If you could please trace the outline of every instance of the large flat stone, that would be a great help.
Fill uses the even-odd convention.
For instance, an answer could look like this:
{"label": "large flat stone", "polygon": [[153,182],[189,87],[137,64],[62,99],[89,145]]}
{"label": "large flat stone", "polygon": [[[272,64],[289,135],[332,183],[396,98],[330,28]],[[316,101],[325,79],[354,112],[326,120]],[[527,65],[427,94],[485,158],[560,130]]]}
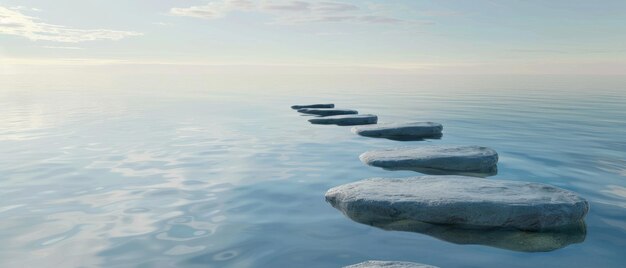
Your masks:
{"label": "large flat stone", "polygon": [[428,169],[456,171],[481,171],[493,169],[498,160],[498,154],[492,149],[486,147],[474,146],[464,146],[439,145],[435,146],[404,147],[369,151],[360,155],[361,161],[369,165],[391,169],[405,169],[409,170],[424,169]]}
{"label": "large flat stone", "polygon": [[344,126],[351,125],[357,125],[376,124],[378,119],[376,115],[366,114],[364,115],[345,115],[331,116],[309,119],[308,121],[313,124],[332,124]]}
{"label": "large flat stone", "polygon": [[366,218],[373,221],[411,220],[434,224],[450,224],[483,227],[509,227],[524,230],[539,230],[574,224],[582,220],[588,212],[589,206],[586,200],[569,191],[545,184],[499,180],[492,180],[461,176],[422,176],[398,179],[376,178],[363,180],[335,187],[326,192],[326,200],[338,209],[351,218]]}
{"label": "large flat stone", "polygon": [[346,266],[343,268],[439,268],[434,266],[417,263],[408,262],[394,261],[385,261],[372,260],[352,265]]}
{"label": "large flat stone", "polygon": [[309,105],[295,105],[291,106],[291,108],[297,110],[307,108],[333,108],[336,106],[333,104],[311,104]]}
{"label": "large flat stone", "polygon": [[301,113],[323,116],[344,115],[354,114],[358,114],[358,111],[349,109],[333,109],[313,108],[306,108],[302,109],[298,109],[297,111]]}
{"label": "large flat stone", "polygon": [[405,123],[386,123],[367,126],[361,126],[352,128],[352,132],[359,135],[368,137],[385,138],[396,140],[419,140],[427,138],[440,138],[442,135],[443,126],[441,124],[432,122],[407,122]]}

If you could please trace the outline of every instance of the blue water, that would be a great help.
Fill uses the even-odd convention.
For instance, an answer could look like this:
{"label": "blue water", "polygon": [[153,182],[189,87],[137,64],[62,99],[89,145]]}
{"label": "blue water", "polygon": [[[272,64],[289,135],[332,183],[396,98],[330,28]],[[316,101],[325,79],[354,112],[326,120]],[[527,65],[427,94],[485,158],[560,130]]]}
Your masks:
{"label": "blue water", "polygon": [[[51,76],[0,75],[0,267],[339,267],[372,259],[411,261],[446,267],[625,267],[626,235],[626,79],[618,77],[510,76],[340,76],[238,77],[234,76],[68,74]],[[456,244],[419,233],[386,230],[354,222],[325,202],[324,193],[331,187],[369,177],[404,177],[420,174],[412,171],[389,171],[363,165],[357,156],[366,150],[414,144],[486,145],[499,152],[498,174],[488,178],[495,180],[520,180],[552,184],[578,193],[591,203],[583,240],[549,252],[523,252],[486,245]],[[380,122],[427,120],[444,124],[444,136],[439,140],[403,142],[361,137],[349,132],[350,127],[311,125],[288,106],[314,102],[335,102],[337,106],[379,115]]]}

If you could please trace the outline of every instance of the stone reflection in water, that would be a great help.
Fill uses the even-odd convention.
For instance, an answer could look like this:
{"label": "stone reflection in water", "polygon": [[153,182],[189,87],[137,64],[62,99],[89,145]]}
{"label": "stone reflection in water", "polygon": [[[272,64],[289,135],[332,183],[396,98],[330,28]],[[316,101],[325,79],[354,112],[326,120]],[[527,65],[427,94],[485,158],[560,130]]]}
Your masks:
{"label": "stone reflection in water", "polygon": [[427,168],[418,168],[414,167],[410,168],[406,167],[388,168],[382,168],[390,171],[399,171],[406,170],[413,171],[428,175],[458,175],[465,176],[478,177],[483,178],[497,175],[498,173],[497,164],[489,168],[481,170],[469,171],[456,171],[439,169]]}
{"label": "stone reflection in water", "polygon": [[348,215],[353,221],[391,231],[398,231],[413,232],[428,235],[441,240],[462,245],[470,244],[477,245],[482,245],[515,251],[528,252],[546,252],[556,250],[565,247],[569,245],[584,242],[586,235],[586,226],[584,221],[554,229],[545,230],[540,232],[524,231],[508,228],[483,228],[454,225],[444,225],[432,224],[411,220],[407,220],[373,221],[365,217],[360,218],[356,215]]}

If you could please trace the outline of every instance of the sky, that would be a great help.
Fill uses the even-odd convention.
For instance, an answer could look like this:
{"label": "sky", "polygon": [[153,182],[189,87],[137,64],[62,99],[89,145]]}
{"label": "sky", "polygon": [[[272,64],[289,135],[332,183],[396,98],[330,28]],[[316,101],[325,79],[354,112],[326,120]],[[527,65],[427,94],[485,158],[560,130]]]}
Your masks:
{"label": "sky", "polygon": [[215,69],[275,72],[302,70],[306,72],[334,72],[339,71],[368,72],[458,74],[523,73],[542,74],[626,74],[626,0],[500,0],[390,0],[384,1],[236,0],[0,0],[0,72],[16,69],[69,66],[120,66],[128,68],[163,66],[179,66]]}

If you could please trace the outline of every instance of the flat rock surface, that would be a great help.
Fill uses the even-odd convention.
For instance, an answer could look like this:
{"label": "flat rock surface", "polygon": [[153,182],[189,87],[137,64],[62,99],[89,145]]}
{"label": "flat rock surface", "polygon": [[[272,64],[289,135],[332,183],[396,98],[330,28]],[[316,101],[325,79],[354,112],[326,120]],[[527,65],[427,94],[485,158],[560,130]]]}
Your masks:
{"label": "flat rock surface", "polygon": [[423,176],[397,179],[381,178],[367,179],[331,188],[326,194],[326,200],[350,218],[367,218],[372,221],[411,220],[435,224],[449,224],[484,227],[509,227],[524,230],[539,230],[574,224],[582,220],[588,212],[589,206],[586,200],[569,191],[545,184],[499,180],[492,180],[461,176]]}
{"label": "flat rock surface", "polygon": [[385,168],[394,169],[407,169],[412,170],[422,168],[456,171],[475,171],[490,170],[497,164],[498,158],[498,154],[492,149],[486,147],[472,146],[436,145],[432,146],[404,147],[369,151],[360,155],[361,161],[369,165]]}
{"label": "flat rock surface", "polygon": [[301,109],[296,110],[301,113],[323,116],[343,115],[354,114],[358,114],[358,111],[349,109],[334,109],[314,108],[305,108]]}
{"label": "flat rock surface", "polygon": [[432,122],[407,122],[405,123],[386,123],[367,126],[361,126],[352,128],[352,132],[361,136],[386,138],[397,139],[417,139],[439,137],[442,135],[443,126],[441,124]]}
{"label": "flat rock surface", "polygon": [[434,266],[417,263],[408,262],[394,261],[383,261],[372,260],[344,267],[345,268],[439,268]]}
{"label": "flat rock surface", "polygon": [[333,108],[336,106],[333,104],[311,104],[309,105],[295,105],[291,106],[292,109],[296,109],[296,110],[300,109],[309,108]]}
{"label": "flat rock surface", "polygon": [[376,124],[378,118],[376,115],[367,114],[363,115],[345,115],[331,116],[309,119],[308,121],[313,124],[323,124],[348,125],[357,125]]}

